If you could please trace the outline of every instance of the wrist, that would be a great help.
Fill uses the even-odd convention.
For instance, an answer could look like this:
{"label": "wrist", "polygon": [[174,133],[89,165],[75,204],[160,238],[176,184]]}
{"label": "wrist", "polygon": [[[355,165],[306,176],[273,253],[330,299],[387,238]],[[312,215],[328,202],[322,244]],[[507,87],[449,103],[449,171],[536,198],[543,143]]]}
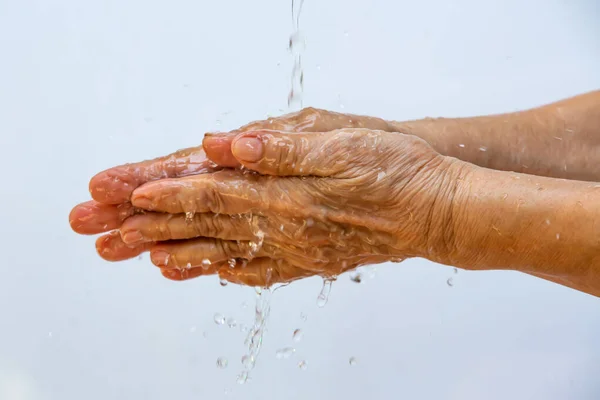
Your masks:
{"label": "wrist", "polygon": [[441,264],[463,266],[464,250],[460,244],[463,240],[461,233],[460,226],[463,217],[464,203],[466,199],[464,192],[466,188],[465,183],[478,167],[452,157],[443,156],[442,161],[437,169],[436,176],[432,183],[435,190],[432,196],[428,218],[425,224],[424,243],[420,250],[419,256]]}

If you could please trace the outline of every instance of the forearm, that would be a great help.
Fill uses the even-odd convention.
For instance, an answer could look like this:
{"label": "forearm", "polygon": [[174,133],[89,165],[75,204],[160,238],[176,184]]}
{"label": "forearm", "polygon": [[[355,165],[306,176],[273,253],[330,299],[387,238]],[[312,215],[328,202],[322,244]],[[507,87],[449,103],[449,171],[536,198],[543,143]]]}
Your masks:
{"label": "forearm", "polygon": [[506,114],[468,118],[440,118],[401,122],[390,122],[390,128],[399,132],[416,135],[427,141],[441,154],[454,157],[481,166],[498,170],[513,171],[536,175],[591,181],[600,181],[600,90],[541,107],[525,111]]}
{"label": "forearm", "polygon": [[560,283],[600,297],[600,184],[549,178],[485,169],[456,161],[452,171],[456,184],[453,191],[453,200],[450,213],[452,245],[446,259],[437,261],[468,269],[479,270],[502,269],[517,270]]}

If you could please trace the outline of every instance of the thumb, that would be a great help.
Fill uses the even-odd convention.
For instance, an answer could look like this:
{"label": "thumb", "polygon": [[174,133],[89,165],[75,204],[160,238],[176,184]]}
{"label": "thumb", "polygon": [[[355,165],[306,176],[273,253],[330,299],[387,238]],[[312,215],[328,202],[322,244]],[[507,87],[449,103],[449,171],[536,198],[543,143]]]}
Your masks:
{"label": "thumb", "polygon": [[357,149],[356,142],[357,133],[362,136],[361,130],[350,129],[319,133],[290,133],[278,131],[261,130],[242,133],[234,138],[232,144],[232,155],[245,167],[265,175],[292,176],[333,176],[346,169],[350,161],[355,158]]}

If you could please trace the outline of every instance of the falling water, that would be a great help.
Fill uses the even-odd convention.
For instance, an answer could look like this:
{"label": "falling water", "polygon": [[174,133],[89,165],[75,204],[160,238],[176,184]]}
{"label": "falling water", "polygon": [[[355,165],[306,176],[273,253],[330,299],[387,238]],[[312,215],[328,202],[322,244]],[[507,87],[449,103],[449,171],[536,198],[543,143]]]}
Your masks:
{"label": "falling water", "polygon": [[[249,332],[245,343],[248,347],[248,352],[242,358],[243,371],[238,376],[237,381],[240,385],[246,383],[250,379],[249,374],[254,367],[262,346],[263,337],[266,330],[266,326],[270,311],[270,304],[272,292],[271,288],[256,288],[256,295],[255,318],[254,323]],[[293,59],[293,66],[291,76],[291,85],[288,97],[288,105],[289,111],[296,111],[302,108],[303,83],[304,78],[301,60],[304,47],[304,40],[301,36],[300,31],[300,16],[304,0],[292,0],[292,14],[293,30],[289,40],[289,50]],[[254,222],[258,219],[253,219],[254,234],[256,239],[250,243],[250,259],[254,257],[260,250],[262,246],[264,238],[264,234]],[[235,260],[229,262],[230,267],[235,267]],[[306,362],[299,368],[305,368]],[[285,351],[286,356],[289,352]]]}
{"label": "falling water", "polygon": [[303,100],[302,98],[303,92],[304,75],[302,65],[302,53],[305,47],[305,43],[300,31],[300,17],[304,1],[305,0],[292,0],[292,15],[293,31],[289,39],[289,50],[293,58],[293,66],[291,76],[291,86],[288,98],[288,105],[289,111],[296,111],[302,108]]}
{"label": "falling water", "polygon": [[250,372],[254,367],[262,346],[263,337],[266,330],[266,323],[267,323],[270,311],[271,289],[267,288],[256,288],[256,297],[255,318],[254,323],[249,332],[245,343],[248,347],[248,353],[242,357],[243,370],[238,377],[237,382],[243,384],[247,382],[249,377]]}

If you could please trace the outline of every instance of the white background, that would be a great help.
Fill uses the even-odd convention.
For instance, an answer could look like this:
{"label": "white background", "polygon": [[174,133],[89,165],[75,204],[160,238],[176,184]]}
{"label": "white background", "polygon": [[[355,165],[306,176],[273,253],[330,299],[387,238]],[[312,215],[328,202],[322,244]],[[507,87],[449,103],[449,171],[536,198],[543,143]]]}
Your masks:
{"label": "white background", "polygon": [[[291,68],[287,45],[292,26],[290,0],[148,1],[0,0],[0,199],[0,400],[130,399],[600,399],[600,300],[523,274],[504,272],[459,272],[451,289],[445,284],[453,270],[420,260],[378,267],[375,277],[358,286],[343,275],[334,286],[328,306],[318,310],[315,302],[321,283],[314,277],[275,292],[269,329],[251,384],[240,386],[234,382],[244,350],[240,331],[213,324],[215,311],[248,323],[253,317],[253,289],[230,286],[221,289],[216,278],[179,283],[164,280],[146,258],[118,264],[103,262],[94,254],[93,239],[70,232],[67,215],[73,205],[88,198],[87,181],[98,171],[117,164],[153,157],[200,142],[205,131],[230,129],[285,109]],[[465,116],[523,109],[600,87],[600,7],[598,1],[518,0],[411,0],[306,0],[301,23],[307,42],[305,57],[305,105],[401,120],[432,116]],[[297,327],[305,333],[292,360],[276,360],[275,349],[293,344],[290,336]],[[219,356],[229,357],[229,368],[219,371],[214,363]],[[309,363],[305,372],[296,366],[304,358]],[[359,363],[352,367],[347,360],[353,355]]]}

